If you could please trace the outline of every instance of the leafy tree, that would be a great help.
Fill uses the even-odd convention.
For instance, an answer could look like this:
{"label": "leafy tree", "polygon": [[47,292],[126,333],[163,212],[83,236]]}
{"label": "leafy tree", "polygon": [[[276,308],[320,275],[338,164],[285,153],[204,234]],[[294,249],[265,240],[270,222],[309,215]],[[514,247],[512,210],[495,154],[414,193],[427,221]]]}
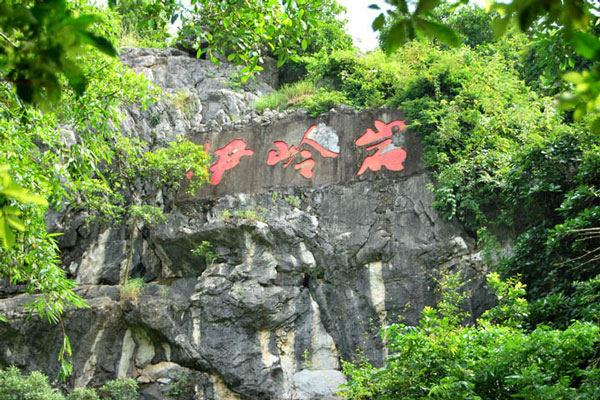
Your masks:
{"label": "leafy tree", "polygon": [[176,20],[181,9],[176,0],[120,0],[113,5],[113,9],[120,17],[120,23],[123,37],[132,36],[135,38],[141,47],[165,47],[169,38],[169,25]]}
{"label": "leafy tree", "polygon": [[[180,35],[185,36],[192,35],[207,42],[206,48],[199,48],[198,55],[205,53],[212,60],[218,64],[217,53],[227,55],[227,60],[243,66],[243,81],[247,80],[254,72],[262,70],[261,65],[268,54],[277,58],[278,67],[289,61],[296,61],[299,54],[314,46],[330,41],[329,48],[334,48],[338,45],[330,44],[340,41],[340,48],[348,45],[348,36],[341,32],[341,24],[334,22],[335,16],[343,10],[335,0],[271,0],[265,1],[253,0],[231,1],[191,0],[192,10],[191,15],[186,16]],[[327,26],[327,30],[322,30],[323,26]]]}
{"label": "leafy tree", "polygon": [[[457,7],[446,3],[442,3],[441,5],[430,12],[430,21],[436,23],[445,25],[456,33],[459,40],[464,44],[473,47],[494,42],[493,28],[494,14],[487,13],[483,8],[476,6],[467,6],[456,9]],[[386,52],[388,44],[394,43],[390,36],[391,28],[395,26],[395,20],[392,18],[387,18],[384,25],[379,31],[379,43],[381,48]],[[431,33],[429,36],[435,39],[440,39]]]}
{"label": "leafy tree", "polygon": [[85,91],[87,79],[76,56],[85,51],[86,45],[91,45],[107,55],[116,56],[116,51],[109,40],[93,31],[90,26],[100,21],[94,14],[84,14],[76,15],[65,0],[36,1],[30,6],[28,2],[12,1],[0,3],[0,71],[4,80],[10,82],[16,89],[17,94],[21,100],[43,106],[50,102],[58,101],[62,93],[61,75],[65,77],[70,87],[78,96]]}

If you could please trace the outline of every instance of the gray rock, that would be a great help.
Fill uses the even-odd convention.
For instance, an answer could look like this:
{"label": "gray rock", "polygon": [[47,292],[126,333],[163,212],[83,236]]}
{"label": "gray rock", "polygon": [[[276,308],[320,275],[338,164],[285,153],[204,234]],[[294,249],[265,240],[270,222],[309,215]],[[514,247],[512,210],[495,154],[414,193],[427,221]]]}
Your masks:
{"label": "gray rock", "polygon": [[306,369],[294,374],[293,380],[295,393],[293,398],[299,400],[326,399],[338,399],[335,393],[339,391],[339,386],[347,382],[344,376],[340,371],[334,370],[310,370]]}

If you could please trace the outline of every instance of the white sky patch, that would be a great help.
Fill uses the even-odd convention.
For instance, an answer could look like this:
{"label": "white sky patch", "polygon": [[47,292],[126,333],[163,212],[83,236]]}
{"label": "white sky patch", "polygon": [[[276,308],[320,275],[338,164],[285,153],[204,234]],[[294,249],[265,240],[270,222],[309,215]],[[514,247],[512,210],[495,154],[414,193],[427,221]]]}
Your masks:
{"label": "white sky patch", "polygon": [[[383,0],[339,0],[337,1],[347,9],[347,13],[341,17],[348,19],[347,30],[354,40],[354,44],[361,50],[365,52],[374,49],[378,47],[377,34],[372,29],[372,22],[381,12],[389,10],[392,7]],[[484,8],[488,0],[471,0],[470,4],[476,4]],[[371,4],[377,4],[382,10],[375,10],[367,8]]]}
{"label": "white sky patch", "polygon": [[[390,5],[381,0],[338,0],[338,2],[346,8],[347,12],[342,17],[348,19],[347,29],[354,40],[354,44],[363,51],[372,50],[378,46],[377,35],[373,31],[371,26],[374,19],[384,10],[390,9]],[[367,8],[371,4],[377,4],[382,10],[375,10]]]}

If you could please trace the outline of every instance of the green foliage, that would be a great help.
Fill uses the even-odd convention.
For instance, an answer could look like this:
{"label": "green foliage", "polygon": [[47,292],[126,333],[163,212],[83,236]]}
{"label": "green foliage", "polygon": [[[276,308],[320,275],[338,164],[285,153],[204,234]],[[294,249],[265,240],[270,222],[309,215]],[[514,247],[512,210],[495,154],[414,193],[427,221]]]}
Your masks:
{"label": "green foliage", "polygon": [[286,98],[285,94],[278,90],[262,96],[257,99],[254,104],[254,108],[258,111],[261,112],[267,109],[275,110],[279,110],[286,105]]}
{"label": "green foliage", "polygon": [[136,380],[131,378],[126,379],[109,381],[97,390],[99,394],[101,399],[106,400],[138,400],[138,385]]}
{"label": "green foliage", "polygon": [[191,112],[191,104],[194,100],[193,95],[190,91],[186,89],[187,90],[178,90],[175,94],[171,99],[175,108],[176,108],[187,116],[190,116]]}
{"label": "green foliage", "polygon": [[223,209],[219,216],[219,219],[225,222],[228,222],[231,218],[232,213],[231,212],[229,209]]}
{"label": "green foliage", "polygon": [[236,218],[242,220],[253,221],[257,221],[264,222],[266,217],[265,214],[268,210],[264,207],[259,206],[255,206],[251,208],[232,211],[228,209],[223,209],[219,216],[219,219],[225,222],[229,222],[232,218]]}
{"label": "green foliage", "polygon": [[66,1],[53,0],[44,2],[27,3],[15,2],[4,2],[0,4],[0,65],[4,79],[15,86],[17,96],[26,103],[32,103],[45,106],[60,99],[62,92],[62,76],[66,80],[70,88],[78,95],[82,95],[87,87],[88,79],[77,55],[85,51],[88,44],[109,55],[115,56],[116,52],[110,41],[93,31],[92,25],[100,21],[95,14],[79,14],[75,12]]}
{"label": "green foliage", "polygon": [[600,224],[599,182],[600,152],[596,135],[586,130],[586,122],[567,124],[555,109],[552,99],[540,95],[520,81],[521,65],[518,54],[529,42],[521,35],[514,34],[476,48],[442,48],[425,41],[414,41],[402,47],[392,56],[386,58],[378,51],[360,58],[349,52],[316,55],[305,59],[309,79],[324,87],[338,90],[346,96],[345,102],[356,107],[393,105],[405,111],[411,130],[422,137],[425,150],[422,160],[434,176],[435,207],[447,219],[457,218],[480,245],[492,250],[497,241],[493,233],[510,231],[517,237],[513,257],[503,261],[499,269],[506,278],[518,274],[529,287],[529,297],[535,300],[529,321],[522,323],[531,328],[541,322],[564,328],[575,318],[590,318],[590,313],[580,314],[578,309],[594,309],[591,296],[575,296],[573,281],[587,284],[600,273],[600,237],[595,230]]}
{"label": "green foliage", "polygon": [[199,257],[203,257],[207,263],[212,265],[214,261],[220,258],[219,254],[214,252],[213,247],[211,243],[207,241],[202,241],[200,245],[190,251],[194,254]]}
{"label": "green foliage", "polygon": [[600,326],[592,324],[576,322],[564,330],[555,330],[542,326],[529,333],[516,326],[514,316],[506,323],[500,317],[510,310],[521,310],[526,302],[520,297],[524,290],[517,280],[503,283],[494,276],[489,279],[499,299],[499,309],[492,310],[479,321],[477,326],[464,325],[464,315],[459,311],[464,295],[460,293],[460,282],[457,275],[450,274],[442,279],[442,295],[437,309],[427,307],[422,311],[419,325],[415,327],[395,324],[383,329],[381,333],[389,353],[383,368],[375,368],[365,359],[356,364],[344,362],[344,371],[350,378],[340,396],[349,399],[410,399],[421,398],[444,399],[505,399],[522,398],[548,399],[561,398],[578,399],[597,398],[600,373],[597,363],[597,347],[600,341]]}
{"label": "green foliage", "polygon": [[254,221],[258,221],[265,222],[265,217],[264,213],[266,213],[266,208],[257,207],[259,208],[248,209],[242,210],[235,210],[233,214],[235,217],[243,220]]}
{"label": "green foliage", "polygon": [[136,278],[132,279],[128,279],[120,288],[120,301],[127,301],[135,303],[139,297],[140,294],[144,291],[145,287],[145,283],[144,279],[140,278]]}
{"label": "green foliage", "polygon": [[180,10],[176,1],[172,0],[112,0],[117,4],[113,9],[120,17],[120,23],[122,35],[120,39],[120,44],[124,46],[147,47],[162,48],[166,47],[169,37],[168,31],[170,22],[175,21]]}
{"label": "green foliage", "polygon": [[11,204],[17,201],[23,203],[33,203],[42,206],[47,206],[47,201],[42,197],[31,194],[24,188],[13,182],[8,172],[11,167],[7,165],[0,165],[0,239],[4,248],[8,249],[14,245],[15,237],[13,229],[24,233],[25,228],[25,222],[19,218],[21,212],[17,207]]}
{"label": "green foliage", "polygon": [[309,97],[305,98],[300,102],[300,106],[306,108],[309,115],[315,117],[330,110],[332,108],[338,105],[347,103],[348,101],[343,92],[328,90],[324,88],[319,88],[315,94]]}
{"label": "green foliage", "polygon": [[[208,47],[200,50],[198,55],[205,52],[211,60],[218,64],[217,52],[226,55],[228,60],[242,66],[243,80],[248,79],[254,72],[262,70],[263,56],[270,55],[277,57],[279,67],[290,60],[296,60],[299,54],[308,50],[310,45],[316,45],[329,41],[329,48],[343,47],[347,46],[348,38],[341,29],[341,24],[335,21],[335,17],[343,9],[333,0],[290,0],[282,2],[275,0],[264,1],[246,0],[238,2],[201,0],[193,0],[191,4],[193,9],[191,18],[184,21],[180,36],[193,35],[208,42]],[[327,31],[320,30],[321,26],[325,26],[335,37],[327,37]],[[330,42],[342,42],[339,46]]]}
{"label": "green foliage", "polygon": [[[47,376],[37,371],[33,371],[30,375],[23,375],[18,368],[13,366],[5,369],[0,369],[0,398],[3,400],[65,400],[63,394],[49,385]],[[67,400],[138,400],[137,383],[134,379],[126,379],[120,380],[109,381],[96,391],[90,388],[78,388],[66,396]]]}
{"label": "green foliage", "polygon": [[[0,68],[3,82],[0,86],[0,211],[1,238],[0,255],[0,275],[9,278],[12,285],[19,285],[32,297],[25,309],[52,323],[61,323],[61,315],[68,306],[85,307],[85,301],[73,292],[74,283],[67,279],[62,268],[55,239],[46,230],[44,216],[45,208],[27,204],[47,205],[45,198],[52,208],[59,210],[67,204],[115,220],[131,218],[147,221],[159,219],[162,215],[157,208],[134,201],[132,194],[122,183],[132,181],[131,171],[151,177],[176,189],[184,174],[189,171],[191,191],[207,179],[207,157],[201,148],[185,141],[174,143],[166,149],[148,153],[140,143],[123,147],[118,128],[122,119],[121,107],[136,102],[143,108],[156,99],[161,92],[142,77],[124,68],[116,58],[112,42],[118,34],[118,24],[111,12],[80,2],[49,1],[33,3],[11,2],[0,4]],[[71,371],[69,339],[65,336],[59,357],[62,378]],[[147,165],[141,166],[127,160],[123,153],[140,155]],[[41,193],[37,197],[28,193]],[[169,156],[178,159],[167,161]]]}
{"label": "green foliage", "polygon": [[309,350],[307,349],[305,349],[301,356],[303,361],[302,361],[305,368],[310,369],[314,368],[313,367],[312,362],[312,358]]}
{"label": "green foliage", "polygon": [[50,387],[47,377],[41,373],[36,371],[27,376],[23,376],[19,370],[15,367],[10,367],[6,369],[0,369],[0,398],[4,400],[64,400],[63,396]]}
{"label": "green foliage", "polygon": [[170,388],[167,399],[168,400],[187,399],[192,397],[195,393],[195,389],[194,387],[196,382],[193,378],[192,374],[188,372],[185,372],[177,376]]}
{"label": "green foliage", "polygon": [[186,89],[182,89],[177,91],[171,98],[173,104],[176,108],[182,112],[187,115],[190,113],[190,105],[193,100],[193,95],[190,91]]}
{"label": "green foliage", "polygon": [[301,199],[295,196],[291,195],[288,195],[283,198],[290,206],[297,208],[299,208],[301,204]]}
{"label": "green foliage", "polygon": [[[510,2],[493,1],[489,9],[499,15],[493,23],[494,36],[498,37],[505,33],[513,19],[521,31],[525,32],[531,29],[541,37],[539,53],[545,58],[536,60],[537,49],[530,52],[530,62],[526,65],[525,73],[539,75],[539,69],[545,72],[564,72],[565,66],[573,68],[577,62],[582,68],[581,57],[591,62],[586,64],[591,67],[581,73],[574,71],[565,74],[564,78],[573,85],[573,90],[563,93],[560,98],[561,107],[565,110],[574,110],[574,118],[578,120],[588,113],[599,110],[598,101],[600,94],[600,40],[598,36],[598,5],[592,1],[584,1],[565,2],[558,0],[536,0],[526,1],[514,0]],[[381,13],[373,22],[372,28],[376,31],[381,31],[382,48],[391,53],[398,49],[401,45],[416,37],[418,33],[431,37],[450,46],[456,46],[459,42],[457,32],[447,24],[432,20],[432,16],[439,11],[442,2],[438,0],[420,0],[412,13],[405,0],[396,1],[387,0],[393,7],[387,14]],[[546,76],[540,87],[548,92],[556,92],[547,84],[559,76]],[[600,133],[600,115],[596,115],[591,126],[592,131]],[[448,6],[444,5],[442,10],[452,10],[463,4],[467,4],[469,0],[464,0]],[[564,43],[568,43],[570,48],[564,53],[560,51]],[[569,58],[575,51],[580,57]],[[474,21],[465,20],[465,26]],[[371,8],[380,8],[373,4]]]}
{"label": "green foliage", "polygon": [[[546,95],[555,95],[570,89],[571,83],[562,77],[568,71],[584,71],[592,67],[593,63],[577,53],[563,36],[563,32],[559,29],[554,28],[534,32],[533,37],[528,46],[518,68],[527,85]],[[576,78],[577,75],[571,75],[571,79]]]}
{"label": "green foliage", "polygon": [[316,93],[317,90],[315,84],[311,81],[305,80],[282,86],[279,90],[274,91],[257,99],[253,107],[258,111],[263,111],[266,109],[278,110],[284,108],[295,107],[302,103],[306,98]]}

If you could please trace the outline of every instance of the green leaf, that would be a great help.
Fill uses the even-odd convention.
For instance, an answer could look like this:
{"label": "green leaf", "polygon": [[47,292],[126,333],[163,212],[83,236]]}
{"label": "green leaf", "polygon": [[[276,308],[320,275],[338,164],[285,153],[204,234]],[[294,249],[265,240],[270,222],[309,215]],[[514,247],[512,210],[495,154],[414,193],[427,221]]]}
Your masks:
{"label": "green leaf", "polygon": [[285,64],[286,60],[284,55],[282,54],[278,56],[277,66],[278,68]]}
{"label": "green leaf", "polygon": [[596,134],[600,133],[600,116],[598,116],[593,119],[590,124],[590,131],[595,134]]}
{"label": "green leaf", "polygon": [[43,206],[47,206],[48,204],[45,198],[40,196],[31,194],[24,188],[12,182],[6,187],[1,189],[0,188],[0,193],[4,194],[9,197],[13,198],[24,203],[32,203]]}
{"label": "green leaf", "polygon": [[582,75],[580,73],[573,71],[566,73],[563,75],[563,79],[566,81],[576,84],[582,83],[584,79]]}
{"label": "green leaf", "polygon": [[424,33],[429,36],[437,39],[451,47],[457,47],[460,43],[460,39],[456,32],[448,26],[435,22],[427,20],[420,18],[414,18],[415,21],[419,29]]}
{"label": "green leaf", "polygon": [[8,224],[18,231],[23,232],[25,231],[25,226],[22,220],[18,218],[11,215],[7,215],[6,218]]}
{"label": "green leaf", "polygon": [[69,84],[75,93],[80,96],[85,92],[87,85],[87,80],[83,72],[75,63],[69,63],[64,66],[63,72],[69,83]]}
{"label": "green leaf", "polygon": [[382,13],[373,21],[372,26],[373,31],[378,31],[382,29],[385,23],[385,17],[383,13]]}
{"label": "green leaf", "polygon": [[406,42],[406,23],[409,22],[405,19],[401,19],[394,24],[390,30],[387,37],[385,41],[385,50],[387,54],[391,54]]}
{"label": "green leaf", "polygon": [[305,51],[307,49],[308,45],[308,43],[306,39],[304,38],[301,43],[302,50]]}
{"label": "green leaf", "polygon": [[368,6],[368,8],[378,10],[380,10],[380,7],[376,4],[372,4]]}
{"label": "green leaf", "polygon": [[600,40],[595,36],[584,32],[576,31],[573,35],[571,42],[576,51],[582,56],[588,59],[592,60],[596,60],[600,59]]}
{"label": "green leaf", "polygon": [[497,39],[501,37],[506,32],[508,25],[510,21],[510,17],[508,16],[503,18],[498,18],[494,20],[492,28],[493,28],[493,35],[495,39]]}
{"label": "green leaf", "polygon": [[109,56],[113,57],[117,56],[116,50],[110,41],[107,39],[89,32],[83,32],[80,36],[83,41],[95,47],[100,51]]}
{"label": "green leaf", "polygon": [[228,61],[232,61],[236,58],[236,54],[232,53],[234,54],[230,54],[227,58]]}
{"label": "green leaf", "polygon": [[419,15],[430,11],[439,6],[440,2],[440,0],[420,0],[418,4],[414,13],[414,15]]}
{"label": "green leaf", "polygon": [[4,248],[7,249],[11,248],[14,244],[15,239],[15,235],[9,227],[6,219],[3,214],[0,214],[0,239]]}

